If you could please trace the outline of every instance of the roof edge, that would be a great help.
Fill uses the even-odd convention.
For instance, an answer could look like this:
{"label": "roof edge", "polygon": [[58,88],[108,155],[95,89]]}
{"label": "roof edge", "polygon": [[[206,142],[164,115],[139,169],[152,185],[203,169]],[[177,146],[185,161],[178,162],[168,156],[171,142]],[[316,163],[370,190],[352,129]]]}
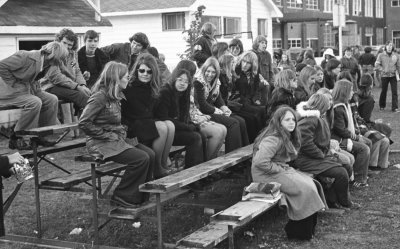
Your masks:
{"label": "roof edge", "polygon": [[8,1],[6,0],[0,0],[0,8]]}
{"label": "roof edge", "polygon": [[102,16],[106,17],[115,16],[137,15],[148,14],[166,13],[173,12],[181,12],[190,11],[190,6],[188,7],[182,7],[174,8],[160,9],[144,10],[132,11],[112,12],[104,12],[103,11]]}
{"label": "roof edge", "polygon": [[88,30],[96,28],[97,33],[98,32],[102,32],[109,31],[112,29],[112,26],[78,26],[80,27],[72,26],[67,26],[69,27],[63,26],[48,27],[38,26],[0,26],[0,34],[53,34],[58,33],[61,29],[65,28],[69,28],[73,30],[75,34],[76,33],[84,33]]}

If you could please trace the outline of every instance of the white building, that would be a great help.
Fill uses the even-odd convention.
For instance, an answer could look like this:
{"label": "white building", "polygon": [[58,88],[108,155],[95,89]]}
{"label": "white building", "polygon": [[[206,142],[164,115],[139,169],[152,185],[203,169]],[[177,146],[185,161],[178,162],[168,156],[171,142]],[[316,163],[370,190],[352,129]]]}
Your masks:
{"label": "white building", "polygon": [[27,50],[38,49],[49,41],[53,41],[56,34],[63,28],[70,28],[79,36],[80,42],[79,47],[82,46],[83,36],[87,30],[92,29],[102,33],[108,33],[111,28],[111,23],[105,18],[96,18],[96,14],[100,13],[96,6],[89,0],[42,0],[38,1],[26,0],[0,0],[0,60],[5,58],[20,50]]}
{"label": "white building", "polygon": [[169,0],[152,0],[148,1],[138,0],[101,0],[100,3],[101,14],[109,20],[112,24],[112,30],[102,34],[100,41],[102,47],[112,43],[123,42],[128,42],[128,38],[137,32],[142,32],[146,33],[152,46],[156,47],[158,51],[166,56],[166,62],[168,66],[173,67],[180,61],[178,54],[183,53],[187,45],[183,38],[182,30],[190,28],[190,22],[194,19],[193,14],[201,4],[206,7],[203,16],[202,22],[210,21],[217,26],[218,31],[222,36],[217,40],[229,42],[233,37],[233,35],[223,35],[224,34],[247,32],[251,31],[251,33],[243,33],[240,38],[244,45],[245,50],[250,49],[253,39],[260,34],[267,36],[268,42],[268,50],[272,55],[272,18],[280,18],[283,16],[280,10],[275,5],[272,0]]}

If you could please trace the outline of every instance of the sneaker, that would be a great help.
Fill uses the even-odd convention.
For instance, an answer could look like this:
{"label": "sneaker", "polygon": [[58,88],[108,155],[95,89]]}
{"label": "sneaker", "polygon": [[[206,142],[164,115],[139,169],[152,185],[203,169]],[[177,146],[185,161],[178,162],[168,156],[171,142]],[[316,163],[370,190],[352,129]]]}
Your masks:
{"label": "sneaker", "polygon": [[370,186],[367,184],[369,183],[364,183],[356,181],[355,180],[352,184],[353,187],[356,188],[362,188]]}
{"label": "sneaker", "polygon": [[397,109],[393,109],[392,112],[396,112],[396,113],[400,112],[400,110],[396,108]]}
{"label": "sneaker", "polygon": [[16,137],[11,137],[9,141],[9,148],[15,150],[13,149],[20,150],[32,150],[32,146],[28,143],[22,138]]}
{"label": "sneaker", "polygon": [[44,147],[49,147],[54,146],[57,142],[58,141],[47,139],[49,138],[39,137],[36,141],[37,145],[40,145]]}
{"label": "sneaker", "polygon": [[380,108],[379,111],[382,112],[383,112],[385,108]]}
{"label": "sneaker", "polygon": [[116,196],[117,195],[112,195],[110,200],[110,204],[120,206],[126,208],[136,208],[140,207],[142,203],[138,204],[136,203],[132,203],[125,200],[120,197]]}

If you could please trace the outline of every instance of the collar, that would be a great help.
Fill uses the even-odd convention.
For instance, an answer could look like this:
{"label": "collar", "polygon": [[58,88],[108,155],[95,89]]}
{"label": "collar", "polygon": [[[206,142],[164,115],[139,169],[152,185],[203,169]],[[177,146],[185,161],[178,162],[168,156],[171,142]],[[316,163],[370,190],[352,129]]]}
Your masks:
{"label": "collar", "polygon": [[305,110],[304,108],[307,104],[307,102],[303,101],[305,102],[300,102],[296,107],[296,111],[298,112],[300,116],[304,118],[307,117],[320,117],[320,111],[318,110]]}

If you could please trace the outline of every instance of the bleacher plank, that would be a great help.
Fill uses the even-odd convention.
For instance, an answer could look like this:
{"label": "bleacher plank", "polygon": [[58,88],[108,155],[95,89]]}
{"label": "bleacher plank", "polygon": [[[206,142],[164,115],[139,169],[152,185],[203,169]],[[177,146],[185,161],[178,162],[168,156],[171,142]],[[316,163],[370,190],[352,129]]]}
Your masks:
{"label": "bleacher plank", "polygon": [[177,189],[204,178],[215,173],[226,169],[239,163],[251,158],[252,154],[253,145],[248,145],[224,155],[203,163],[197,165],[168,176],[164,177],[160,179],[148,182],[143,184],[139,187],[140,191],[144,192],[165,193]]}
{"label": "bleacher plank", "polygon": [[52,135],[58,133],[60,133],[68,129],[77,129],[78,127],[78,122],[74,122],[72,123],[64,124],[60,124],[49,126],[35,128],[27,130],[17,131],[17,135],[26,136],[31,136],[35,137]]}
{"label": "bleacher plank", "polygon": [[230,207],[212,216],[209,224],[199,229],[193,233],[185,237],[177,242],[177,248],[181,249],[190,247],[199,248],[212,248],[228,237],[228,225],[231,225],[234,229],[246,224],[256,217],[265,212],[277,204],[281,196],[280,194],[276,199],[270,202],[256,201],[252,200],[248,201],[241,201]]}
{"label": "bleacher plank", "polygon": [[[77,148],[84,147],[86,144],[86,138],[77,138],[79,139],[75,139],[68,141],[60,142],[54,145],[55,146],[45,147],[38,147],[37,153],[39,157],[40,156],[63,151]],[[32,158],[34,153],[30,150],[21,150],[19,151],[21,155],[28,158]]]}
{"label": "bleacher plank", "polygon": [[[83,182],[89,181],[91,178],[91,170],[92,169],[88,168],[62,177],[57,177],[45,180],[41,182],[41,186],[58,187],[63,189],[67,189],[73,186]],[[96,172],[101,175],[111,174],[125,169],[127,166],[126,164],[122,164],[111,162],[101,165],[96,168]]]}

